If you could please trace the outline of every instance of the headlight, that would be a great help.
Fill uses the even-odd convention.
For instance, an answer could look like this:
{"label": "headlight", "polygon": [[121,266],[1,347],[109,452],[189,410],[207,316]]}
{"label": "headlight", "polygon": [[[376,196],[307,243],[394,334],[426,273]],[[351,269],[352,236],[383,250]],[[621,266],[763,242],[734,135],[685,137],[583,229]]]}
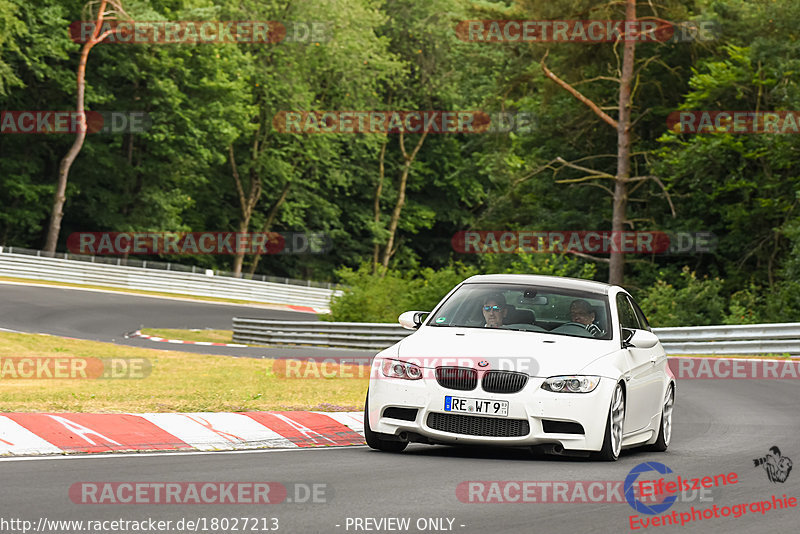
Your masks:
{"label": "headlight", "polygon": [[573,376],[559,376],[547,378],[542,385],[542,389],[553,392],[568,393],[587,393],[592,391],[596,388],[600,381],[600,377],[596,376],[590,376],[577,375]]}
{"label": "headlight", "polygon": [[382,371],[383,375],[389,378],[396,378],[410,380],[418,380],[422,378],[422,371],[420,367],[411,363],[398,360],[387,359],[382,362]]}

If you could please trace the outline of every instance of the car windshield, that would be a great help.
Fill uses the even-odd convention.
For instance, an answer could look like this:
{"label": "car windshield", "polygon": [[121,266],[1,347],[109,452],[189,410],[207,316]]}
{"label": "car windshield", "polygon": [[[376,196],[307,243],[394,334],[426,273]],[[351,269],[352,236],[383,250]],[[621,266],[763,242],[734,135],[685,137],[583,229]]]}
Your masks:
{"label": "car windshield", "polygon": [[543,286],[507,284],[464,284],[447,299],[429,319],[426,325],[440,327],[490,328],[517,330],[607,340],[612,338],[610,315],[607,296],[599,293],[570,289],[559,289]]}

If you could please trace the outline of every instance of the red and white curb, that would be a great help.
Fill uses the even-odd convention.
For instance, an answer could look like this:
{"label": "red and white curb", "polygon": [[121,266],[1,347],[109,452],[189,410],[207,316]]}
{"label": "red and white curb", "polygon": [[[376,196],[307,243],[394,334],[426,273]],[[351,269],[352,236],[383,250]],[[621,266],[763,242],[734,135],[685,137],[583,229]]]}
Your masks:
{"label": "red and white curb", "polygon": [[248,347],[248,345],[243,344],[225,343],[211,342],[189,341],[184,340],[170,339],[144,334],[139,330],[126,334],[126,337],[136,337],[150,340],[156,342],[162,342],[174,344],[185,344],[207,346],[218,346],[242,348]]}
{"label": "red and white curb", "polygon": [[0,416],[0,455],[10,456],[79,453],[102,453],[128,451],[150,451],[183,450],[207,451],[267,448],[293,448],[363,445],[363,412],[329,412],[295,411],[289,412],[192,413],[96,414],[85,413],[7,413]]}
{"label": "red and white curb", "polygon": [[318,314],[325,314],[330,313],[330,308],[313,307],[294,305],[286,305],[287,308],[293,310],[293,311],[306,312]]}

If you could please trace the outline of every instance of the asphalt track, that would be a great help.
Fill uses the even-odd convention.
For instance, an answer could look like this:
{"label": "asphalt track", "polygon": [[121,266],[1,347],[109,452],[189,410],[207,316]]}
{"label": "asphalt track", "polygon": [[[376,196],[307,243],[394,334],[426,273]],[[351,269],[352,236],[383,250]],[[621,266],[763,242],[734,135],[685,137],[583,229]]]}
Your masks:
{"label": "asphalt track", "polygon": [[[679,384],[673,441],[668,453],[626,451],[616,464],[557,457],[536,457],[523,450],[482,449],[413,445],[401,454],[378,453],[363,447],[234,453],[136,455],[1,461],[0,519],[17,518],[38,522],[39,518],[69,520],[156,519],[177,521],[183,518],[278,517],[281,533],[387,532],[346,529],[347,518],[411,517],[411,532],[420,532],[414,523],[420,518],[453,518],[453,532],[467,533],[630,532],[629,517],[635,513],[627,503],[468,503],[457,499],[456,488],[462,481],[623,481],[630,470],[645,460],[666,463],[678,476],[693,478],[736,472],[739,483],[713,490],[707,502],[678,502],[666,513],[735,505],[771,499],[771,495],[800,497],[800,473],[791,473],[786,483],[771,483],[762,467],[754,467],[752,459],[763,456],[771,446],[778,445],[786,457],[800,459],[800,420],[797,416],[800,395],[793,381],[687,380]],[[76,504],[67,496],[70,485],[84,481],[168,482],[181,481],[246,481],[325,484],[326,503],[255,505],[98,505]],[[798,508],[700,520],[681,527],[649,527],[645,532],[797,532]],[[229,528],[212,532],[236,532]]]}
{"label": "asphalt track", "polygon": [[[627,503],[472,503],[460,501],[455,490],[464,481],[622,481],[634,467],[646,461],[661,462],[673,471],[668,480],[737,473],[738,483],[712,490],[706,501],[680,499],[666,513],[727,507],[772,500],[772,496],[800,499],[800,473],[795,466],[785,483],[770,482],[763,468],[752,463],[777,444],[784,456],[800,462],[800,392],[794,380],[681,380],[678,385],[672,445],[667,453],[625,451],[616,464],[569,458],[531,456],[529,451],[413,445],[401,454],[378,453],[363,447],[238,452],[143,454],[0,460],[0,532],[22,532],[7,521],[20,518],[37,524],[40,518],[51,520],[172,520],[172,532],[187,532],[174,527],[179,519],[243,518],[279,518],[279,532],[298,533],[391,532],[386,529],[355,529],[347,518],[410,518],[410,528],[398,532],[523,533],[566,532],[700,532],[751,533],[796,532],[800,508],[748,512],[736,519],[732,516],[698,520],[682,526],[653,526],[632,531],[629,518],[636,513]],[[243,311],[276,318],[298,317],[290,312],[234,307],[221,311],[219,306],[116,295],[84,294],[76,291],[0,285],[0,328],[119,342],[119,334],[141,326],[225,328],[225,319]],[[151,482],[236,481],[325,484],[326,502],[261,505],[209,505],[203,504],[137,505],[77,504],[67,496],[71,484],[85,481]],[[420,518],[452,518],[452,530],[416,528]],[[82,529],[50,527],[47,533],[88,532]],[[197,531],[226,533],[243,532],[229,527]],[[263,522],[249,532],[267,532]],[[91,532],[127,532],[109,529]]]}
{"label": "asphalt track", "polygon": [[233,317],[240,316],[279,320],[317,321],[315,314],[262,307],[143,296],[122,293],[38,285],[21,285],[0,283],[0,329],[39,333],[155,349],[257,358],[296,358],[319,357],[342,358],[372,356],[377,351],[363,351],[343,349],[323,349],[308,347],[253,347],[245,348],[166,344],[139,338],[126,338],[125,335],[143,327],[177,329],[231,329]]}

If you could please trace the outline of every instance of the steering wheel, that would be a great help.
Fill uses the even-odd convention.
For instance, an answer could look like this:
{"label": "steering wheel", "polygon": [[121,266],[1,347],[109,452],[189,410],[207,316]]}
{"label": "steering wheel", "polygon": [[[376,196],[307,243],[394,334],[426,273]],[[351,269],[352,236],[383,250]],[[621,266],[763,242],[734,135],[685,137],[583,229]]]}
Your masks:
{"label": "steering wheel", "polygon": [[[593,323],[586,325],[581,323],[573,322],[566,322],[559,326],[564,326],[568,325],[580,327],[590,333],[592,337],[602,336],[604,333],[598,326]],[[590,330],[590,326],[594,326],[594,328]]]}

